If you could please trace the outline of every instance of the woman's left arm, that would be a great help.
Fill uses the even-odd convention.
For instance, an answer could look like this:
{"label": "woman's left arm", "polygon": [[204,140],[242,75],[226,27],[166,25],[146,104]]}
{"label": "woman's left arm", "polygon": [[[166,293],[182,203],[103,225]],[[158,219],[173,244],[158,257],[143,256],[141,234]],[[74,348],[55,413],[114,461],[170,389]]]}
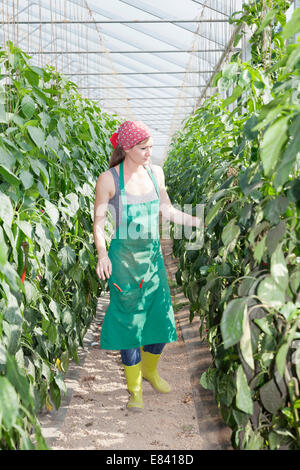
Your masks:
{"label": "woman's left arm", "polygon": [[160,210],[162,214],[162,217],[173,222],[177,224],[188,226],[194,226],[199,227],[201,222],[200,217],[190,215],[175,208],[172,205],[165,186],[165,179],[163,169],[158,165],[153,165],[158,181],[160,196],[161,199],[160,204]]}

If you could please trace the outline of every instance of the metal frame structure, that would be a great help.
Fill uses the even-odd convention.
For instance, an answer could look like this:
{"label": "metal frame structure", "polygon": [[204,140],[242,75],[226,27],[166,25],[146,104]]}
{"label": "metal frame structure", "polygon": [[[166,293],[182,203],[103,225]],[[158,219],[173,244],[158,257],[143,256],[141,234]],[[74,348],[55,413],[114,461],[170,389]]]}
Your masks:
{"label": "metal frame structure", "polygon": [[8,38],[30,55],[33,65],[53,65],[76,84],[80,93],[88,98],[96,100],[104,111],[119,115],[120,119],[140,119],[153,128],[154,150],[153,161],[162,165],[170,139],[180,124],[211,92],[212,79],[233,51],[232,43],[237,30],[228,21],[232,13],[241,9],[244,0],[100,0],[2,0],[0,7],[0,44],[4,47]]}

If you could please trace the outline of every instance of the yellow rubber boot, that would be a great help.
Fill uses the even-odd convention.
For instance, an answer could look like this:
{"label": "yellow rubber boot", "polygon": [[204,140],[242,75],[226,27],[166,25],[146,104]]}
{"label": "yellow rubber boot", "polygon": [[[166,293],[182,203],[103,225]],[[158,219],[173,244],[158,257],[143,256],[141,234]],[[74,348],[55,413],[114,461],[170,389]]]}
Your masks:
{"label": "yellow rubber boot", "polygon": [[158,391],[162,393],[167,393],[171,391],[171,388],[167,381],[166,381],[159,376],[157,369],[157,364],[162,354],[153,354],[149,352],[145,351],[141,347],[142,370],[142,374],[145,379],[149,381],[154,388]]}
{"label": "yellow rubber boot", "polygon": [[137,364],[132,366],[127,366],[123,364],[127,383],[128,390],[130,394],[130,398],[127,407],[130,408],[143,408],[144,406],[142,396],[142,378],[141,361]]}

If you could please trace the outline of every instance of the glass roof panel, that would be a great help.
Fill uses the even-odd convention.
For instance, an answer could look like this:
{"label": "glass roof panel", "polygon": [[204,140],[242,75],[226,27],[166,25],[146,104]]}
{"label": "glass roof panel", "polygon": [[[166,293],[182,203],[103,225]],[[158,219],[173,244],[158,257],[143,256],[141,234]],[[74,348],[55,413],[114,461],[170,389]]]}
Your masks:
{"label": "glass roof panel", "polygon": [[77,84],[82,95],[98,101],[105,111],[118,114],[123,119],[139,119],[148,124],[153,131],[154,143],[153,162],[161,164],[166,155],[169,140],[183,118],[189,115],[199,104],[199,98],[212,92],[208,84],[213,75],[233,50],[230,46],[235,27],[229,24],[228,17],[234,12],[240,10],[243,0],[105,0],[98,1],[94,0],[2,0],[0,11],[1,30],[0,39],[2,46],[9,39],[32,56],[32,63],[40,66],[53,65]]}

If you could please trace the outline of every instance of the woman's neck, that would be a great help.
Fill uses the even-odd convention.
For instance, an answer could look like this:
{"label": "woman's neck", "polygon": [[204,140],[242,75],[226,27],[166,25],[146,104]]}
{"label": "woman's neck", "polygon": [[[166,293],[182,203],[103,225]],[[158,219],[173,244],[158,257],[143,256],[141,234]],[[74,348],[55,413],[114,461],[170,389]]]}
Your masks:
{"label": "woman's neck", "polygon": [[129,162],[129,161],[125,159],[123,162],[123,164],[124,172],[128,175],[137,174],[141,173],[140,174],[144,173],[145,167],[145,165],[143,164],[136,164],[133,162]]}

